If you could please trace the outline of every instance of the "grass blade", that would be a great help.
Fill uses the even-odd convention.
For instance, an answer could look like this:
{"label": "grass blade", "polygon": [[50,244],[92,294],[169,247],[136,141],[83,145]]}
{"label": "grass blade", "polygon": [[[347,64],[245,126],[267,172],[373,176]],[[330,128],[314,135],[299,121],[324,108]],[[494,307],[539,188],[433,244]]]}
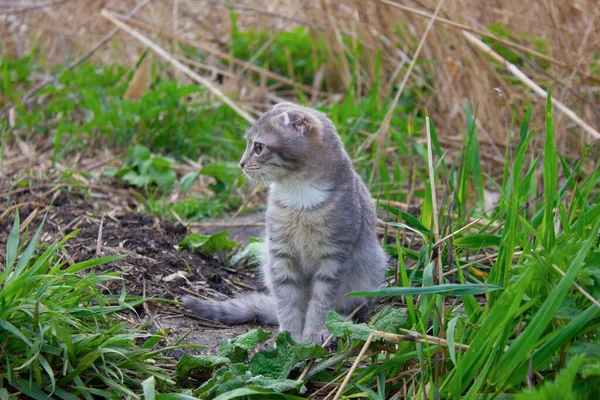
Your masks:
{"label": "grass blade", "polygon": [[555,239],[554,222],[554,218],[553,211],[556,198],[558,175],[558,168],[554,132],[553,116],[552,111],[552,100],[551,89],[549,87],[546,106],[546,136],[544,148],[544,171],[543,175],[544,191],[544,217],[542,225],[543,239],[544,246],[548,249],[552,248]]}
{"label": "grass blade", "polygon": [[577,274],[583,265],[584,260],[590,250],[598,239],[598,233],[600,229],[600,218],[590,233],[590,236],[566,272],[563,278],[550,294],[524,330],[517,338],[510,347],[508,351],[503,355],[499,363],[502,367],[495,381],[495,385],[500,386],[505,382],[515,369],[519,363],[528,358],[536,346],[539,339],[555,314],[567,292],[571,288]]}
{"label": "grass blade", "polygon": [[503,288],[497,285],[477,284],[443,284],[445,285],[418,287],[411,287],[407,288],[403,287],[392,287],[368,291],[363,291],[353,292],[347,295],[352,296],[380,297],[393,296],[422,295],[439,294],[444,294],[450,296],[456,296],[482,294],[493,291],[502,290]]}

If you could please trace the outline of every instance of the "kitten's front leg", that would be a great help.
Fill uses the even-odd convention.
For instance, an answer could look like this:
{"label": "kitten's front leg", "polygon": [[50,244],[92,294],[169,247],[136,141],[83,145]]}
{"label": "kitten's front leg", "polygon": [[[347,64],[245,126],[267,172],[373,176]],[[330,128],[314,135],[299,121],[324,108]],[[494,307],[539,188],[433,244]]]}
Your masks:
{"label": "kitten's front leg", "polygon": [[304,280],[297,267],[291,258],[287,257],[282,257],[281,254],[271,254],[272,259],[271,264],[271,273],[272,285],[277,303],[277,310],[280,327],[280,331],[289,331],[292,337],[297,340],[302,339],[303,325],[304,320],[303,315],[302,305],[305,298],[304,291]]}
{"label": "kitten's front leg", "polygon": [[313,275],[312,284],[311,296],[308,304],[303,332],[303,340],[307,340],[317,344],[322,344],[329,335],[329,331],[326,329],[325,324],[326,315],[328,311],[335,308],[334,303],[338,296],[340,285],[339,277],[341,272],[342,266],[340,262],[330,259],[325,259]]}

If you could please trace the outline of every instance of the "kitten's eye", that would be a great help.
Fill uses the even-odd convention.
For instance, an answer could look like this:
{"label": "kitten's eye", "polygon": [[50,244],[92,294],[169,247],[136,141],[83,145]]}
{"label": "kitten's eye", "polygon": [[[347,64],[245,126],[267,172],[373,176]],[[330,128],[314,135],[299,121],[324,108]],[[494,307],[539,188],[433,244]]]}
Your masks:
{"label": "kitten's eye", "polygon": [[264,149],[264,145],[265,144],[256,142],[255,144],[254,142],[254,150],[256,154],[260,154],[263,150]]}

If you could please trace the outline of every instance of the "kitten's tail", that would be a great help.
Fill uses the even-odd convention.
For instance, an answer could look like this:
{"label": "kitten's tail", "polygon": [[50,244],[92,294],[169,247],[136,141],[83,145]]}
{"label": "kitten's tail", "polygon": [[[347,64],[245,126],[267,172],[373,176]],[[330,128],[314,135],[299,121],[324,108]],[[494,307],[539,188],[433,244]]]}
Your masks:
{"label": "kitten's tail", "polygon": [[260,324],[275,325],[279,325],[276,309],[276,305],[274,297],[264,293],[259,293],[254,292],[242,294],[238,297],[221,302],[201,300],[191,296],[182,296],[181,301],[197,315],[203,318],[214,320],[230,325],[243,324],[243,323],[256,322]]}

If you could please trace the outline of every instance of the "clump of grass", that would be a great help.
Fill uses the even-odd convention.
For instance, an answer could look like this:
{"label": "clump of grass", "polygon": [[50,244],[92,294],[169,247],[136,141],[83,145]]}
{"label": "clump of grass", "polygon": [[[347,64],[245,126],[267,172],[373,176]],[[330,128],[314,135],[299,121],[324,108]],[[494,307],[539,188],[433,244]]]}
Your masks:
{"label": "clump of grass", "polygon": [[5,263],[0,270],[0,397],[4,398],[19,393],[35,399],[56,398],[66,399],[83,398],[140,398],[142,381],[153,376],[163,387],[173,383],[168,372],[156,366],[155,361],[165,349],[153,350],[154,346],[165,337],[166,332],[158,332],[154,335],[129,329],[115,314],[120,311],[131,311],[143,301],[126,299],[124,291],[118,296],[106,294],[102,285],[109,281],[122,279],[115,273],[95,273],[92,268],[121,259],[123,255],[92,259],[70,265],[59,255],[62,247],[76,231],[49,245],[39,243],[43,223],[26,246],[19,239],[20,220],[17,215],[7,243]]}

